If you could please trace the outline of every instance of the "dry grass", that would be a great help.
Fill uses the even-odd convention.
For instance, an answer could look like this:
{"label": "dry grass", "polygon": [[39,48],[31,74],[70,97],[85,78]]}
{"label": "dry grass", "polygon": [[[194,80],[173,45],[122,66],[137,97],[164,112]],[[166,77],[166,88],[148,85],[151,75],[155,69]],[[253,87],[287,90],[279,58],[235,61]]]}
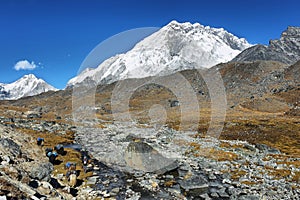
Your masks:
{"label": "dry grass", "polygon": [[260,181],[241,181],[242,184],[249,185],[257,185],[262,183],[262,181],[258,180]]}
{"label": "dry grass", "polygon": [[[65,151],[66,151],[66,155],[59,155],[57,159],[60,163],[56,165],[54,165],[54,169],[53,173],[54,175],[61,174],[66,174],[66,171],[64,167],[67,162],[72,162],[77,164],[76,169],[79,173],[78,180],[85,181],[87,177],[91,176],[93,172],[85,173],[84,174],[83,167],[81,160],[81,156],[80,152],[70,148],[66,148]],[[43,149],[48,148],[54,148],[55,145],[60,144],[72,144],[74,140],[74,133],[70,131],[69,131],[64,135],[59,135],[52,133],[46,133],[25,129],[19,129],[20,131],[33,137],[34,138],[42,137],[45,141],[44,144]],[[67,180],[63,180],[64,183],[67,184]]]}
{"label": "dry grass", "polygon": [[232,152],[230,152],[214,149],[216,148],[201,148],[201,146],[197,144],[191,143],[190,145],[192,148],[185,153],[197,157],[203,157],[219,161],[229,161],[238,160],[239,158],[240,157],[236,154]]}
{"label": "dry grass", "polygon": [[227,142],[221,141],[220,143],[220,147],[225,148],[231,148],[229,149],[236,148],[244,148],[244,145],[240,144],[231,144]]}
{"label": "dry grass", "polygon": [[300,172],[295,172],[295,174],[292,179],[292,181],[299,183],[300,183]]}
{"label": "dry grass", "polygon": [[299,123],[300,119],[294,118],[287,118],[281,116],[281,117],[265,119],[255,118],[257,119],[244,119],[240,120],[236,119],[231,121],[229,126],[228,123],[224,128],[220,139],[237,140],[245,140],[253,144],[260,143],[266,144],[272,147],[276,148],[285,153],[296,157],[300,157],[300,125]]}
{"label": "dry grass", "polygon": [[297,168],[300,168],[300,161],[289,161],[286,160],[282,161],[278,161],[277,164],[286,164],[288,166],[292,165]]}
{"label": "dry grass", "polygon": [[276,179],[284,179],[291,175],[291,171],[290,170],[282,169],[274,169],[268,172],[268,173]]}
{"label": "dry grass", "polygon": [[239,180],[239,179],[247,174],[247,172],[243,170],[235,169],[237,170],[233,170],[229,173],[231,174],[231,179],[235,180]]}
{"label": "dry grass", "polygon": [[166,182],[165,181],[164,186],[168,187],[171,187],[177,183],[175,180],[171,180]]}

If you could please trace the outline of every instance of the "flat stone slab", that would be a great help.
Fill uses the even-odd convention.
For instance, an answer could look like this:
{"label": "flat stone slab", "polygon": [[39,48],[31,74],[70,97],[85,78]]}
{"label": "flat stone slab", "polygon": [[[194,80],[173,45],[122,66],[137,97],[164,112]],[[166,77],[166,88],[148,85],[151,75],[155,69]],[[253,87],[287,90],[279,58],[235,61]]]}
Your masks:
{"label": "flat stone slab", "polygon": [[190,178],[186,180],[183,180],[179,181],[179,183],[182,189],[186,192],[191,195],[197,195],[197,196],[208,192],[209,187],[208,182],[202,175],[197,175],[195,176]]}
{"label": "flat stone slab", "polygon": [[129,166],[135,169],[140,170],[146,172],[154,172],[157,174],[163,174],[167,172],[175,169],[179,166],[178,163],[174,160],[163,156],[156,150],[146,143],[142,142],[131,142],[128,146],[125,152],[125,160],[128,165]]}

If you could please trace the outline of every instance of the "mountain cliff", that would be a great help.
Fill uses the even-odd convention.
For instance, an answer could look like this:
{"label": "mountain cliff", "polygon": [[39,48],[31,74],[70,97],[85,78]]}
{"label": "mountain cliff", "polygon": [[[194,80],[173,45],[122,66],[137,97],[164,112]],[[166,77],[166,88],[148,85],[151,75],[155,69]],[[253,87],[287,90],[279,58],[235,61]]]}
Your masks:
{"label": "mountain cliff", "polygon": [[278,61],[287,64],[292,64],[300,60],[300,27],[295,27],[289,26],[281,35],[280,39],[276,40],[270,40],[269,44],[268,46],[260,45],[256,45],[249,48],[245,50],[232,60],[233,61],[241,62],[242,61],[268,60]]}

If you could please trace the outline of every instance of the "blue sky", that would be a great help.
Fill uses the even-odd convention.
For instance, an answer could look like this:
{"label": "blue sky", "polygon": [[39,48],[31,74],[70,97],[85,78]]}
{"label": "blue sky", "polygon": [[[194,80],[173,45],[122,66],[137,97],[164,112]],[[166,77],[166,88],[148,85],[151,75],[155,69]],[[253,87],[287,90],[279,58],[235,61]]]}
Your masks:
{"label": "blue sky", "polygon": [[[112,36],[126,30],[143,27],[161,27],[173,20],[184,22],[188,21],[216,27],[222,27],[240,37],[244,37],[251,43],[258,43],[267,44],[269,40],[279,38],[282,31],[290,25],[295,26],[300,26],[300,19],[299,10],[300,4],[298,0],[274,0],[270,1],[256,0],[225,0],[211,0],[207,1],[197,0],[186,0],[182,1],[176,0],[128,0],[124,1],[104,0],[30,0],[1,0],[0,5],[0,82],[5,83],[12,82],[26,74],[33,73],[59,89],[64,88],[68,80],[76,75],[82,62],[92,49],[96,47],[99,43]],[[14,70],[15,63],[24,60],[30,61],[24,64],[37,66],[34,70]]]}

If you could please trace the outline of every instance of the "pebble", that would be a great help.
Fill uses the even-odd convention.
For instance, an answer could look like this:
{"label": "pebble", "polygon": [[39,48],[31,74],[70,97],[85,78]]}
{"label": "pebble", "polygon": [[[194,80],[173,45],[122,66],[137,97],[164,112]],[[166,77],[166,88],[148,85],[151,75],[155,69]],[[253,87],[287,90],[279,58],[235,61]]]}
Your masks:
{"label": "pebble", "polygon": [[120,193],[120,188],[113,188],[110,192],[111,197],[112,196],[114,196],[118,195],[119,191]]}
{"label": "pebble", "polygon": [[91,176],[93,177],[88,177],[87,180],[87,184],[90,185],[95,185],[97,181],[97,179],[100,177],[96,176]]}
{"label": "pebble", "polygon": [[217,192],[213,192],[210,194],[212,198],[218,198],[219,196]]}
{"label": "pebble", "polygon": [[199,199],[206,200],[211,200],[211,199],[207,193],[206,193],[204,194],[203,194],[199,196],[201,198]]}
{"label": "pebble", "polygon": [[213,174],[209,174],[208,178],[211,180],[216,180],[218,178]]}

